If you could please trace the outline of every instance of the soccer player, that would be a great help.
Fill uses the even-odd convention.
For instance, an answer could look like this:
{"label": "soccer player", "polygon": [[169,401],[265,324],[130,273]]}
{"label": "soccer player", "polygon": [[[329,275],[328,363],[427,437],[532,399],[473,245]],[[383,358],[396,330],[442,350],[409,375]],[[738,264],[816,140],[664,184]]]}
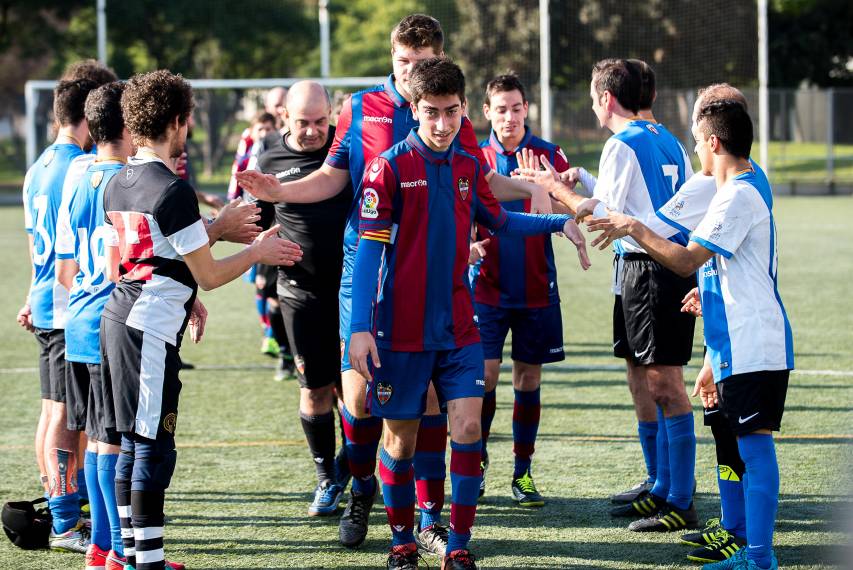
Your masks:
{"label": "soccer player", "polygon": [[235,156],[231,171],[232,175],[229,184],[227,192],[227,198],[231,200],[243,196],[243,190],[237,182],[235,174],[244,170],[248,167],[254,145],[265,138],[269,133],[275,130],[276,119],[272,114],[266,112],[258,114],[253,119],[250,126],[244,130],[241,136]]}
{"label": "soccer player", "polygon": [[88,79],[99,86],[119,80],[112,70],[99,61],[94,59],[86,59],[70,63],[66,68],[61,76],[60,80]]}
{"label": "soccer player", "polygon": [[699,285],[707,350],[704,366],[697,383],[706,409],[717,406],[737,438],[738,449],[748,476],[744,486],[747,545],[730,558],[704,567],[710,569],[766,569],[779,567],[771,545],[778,499],[779,475],[772,433],[780,428],[790,371],[794,366],[791,328],[778,291],[777,238],[772,211],[772,191],[765,177],[756,172],[749,158],[752,141],[752,122],[743,105],[734,99],[707,103],[700,109],[694,131],[697,152],[704,169],[713,171],[718,191],[686,247],[661,238],[637,221],[623,219],[611,212],[616,222],[627,226],[629,235],[645,248],[655,259],[683,276],[699,271]]}
{"label": "soccer player", "polygon": [[[350,359],[355,370],[370,380],[367,405],[374,417],[384,418],[385,435],[380,458],[384,500],[393,537],[387,568],[416,568],[418,559],[414,530],[415,487],[413,462],[420,420],[426,410],[426,393],[431,380],[448,410],[451,437],[451,526],[442,567],[449,570],[477,568],[468,547],[479,492],[481,447],[481,412],[484,389],[483,356],[467,279],[470,228],[474,220],[500,233],[528,235],[567,231],[572,218],[564,215],[535,216],[503,210],[491,193],[479,160],[453,143],[461,128],[465,110],[464,77],[458,66],[440,57],[416,63],[408,77],[413,110],[420,124],[408,136],[369,164],[362,183],[363,199],[360,211],[360,239],[354,269]],[[377,273],[381,287],[377,298]]]}
{"label": "soccer player", "polygon": [[[485,360],[485,392],[482,411],[483,445],[481,495],[485,492],[485,473],[490,463],[486,445],[495,413],[496,393],[502,352],[507,333],[512,330],[513,387],[515,395],[513,413],[514,470],[511,485],[511,495],[522,507],[541,507],[545,502],[532,480],[531,466],[540,415],[540,389],[542,364],[564,360],[563,331],[555,261],[550,235],[520,236],[496,236],[486,225],[477,225],[477,241],[487,241],[474,292],[475,305]],[[483,110],[492,127],[490,137],[479,144],[490,166],[498,173],[508,176],[518,167],[517,153],[527,149],[535,156],[545,155],[559,173],[569,168],[568,160],[558,146],[534,136],[526,124],[528,105],[524,87],[516,75],[501,75],[490,81],[486,87]],[[571,222],[583,269],[589,266],[583,236]],[[502,204],[507,211],[530,212],[530,200],[518,200]]]}
{"label": "soccer player", "polygon": [[53,522],[50,538],[52,549],[85,552],[88,545],[88,531],[79,520],[80,508],[78,490],[79,477],[83,476],[79,452],[79,433],[67,430],[65,376],[65,340],[64,331],[69,291],[58,281],[55,269],[56,224],[64,190],[70,190],[87,165],[81,160],[72,168],[73,160],[85,154],[84,148],[91,148],[84,108],[86,97],[97,86],[91,79],[61,80],[54,90],[54,116],[59,128],[56,139],[40,156],[27,172],[23,189],[25,227],[28,234],[30,255],[33,267],[31,284],[26,302],[17,314],[17,322],[28,331],[33,332],[38,343],[42,406],[35,440],[36,456],[44,489],[47,494]]}
{"label": "soccer player", "polygon": [[[369,513],[377,490],[375,472],[377,451],[381,430],[381,421],[371,417],[365,405],[366,380],[351,368],[348,355],[352,288],[352,272],[358,240],[358,212],[362,201],[361,184],[366,164],[394,144],[402,141],[417,124],[410,107],[409,75],[412,67],[418,61],[443,55],[444,36],[439,21],[427,15],[413,14],[402,19],[391,32],[390,39],[393,72],[384,84],[355,94],[345,104],[339,118],[335,138],[324,166],[301,180],[282,184],[273,176],[247,171],[237,175],[239,182],[255,196],[268,201],[299,203],[322,201],[340,193],[350,181],[355,191],[344,236],[344,259],[339,301],[342,354],[341,363],[347,455],[353,477],[351,495],[340,523],[340,541],[346,547],[358,547],[366,537]],[[447,532],[440,524],[440,514],[444,502],[445,458],[447,435],[446,416],[440,412],[434,390],[429,390],[427,414],[421,423],[415,460],[419,506],[421,514],[418,542],[426,551],[444,554]],[[498,199],[506,200],[532,198],[534,211],[551,211],[550,198],[543,188],[495,174],[488,166],[480,150],[470,121],[465,117],[456,144],[480,159],[492,189]]]}
{"label": "soccer player", "polygon": [[115,560],[124,556],[115,492],[115,467],[119,451],[120,438],[115,429],[112,394],[108,379],[102,373],[99,333],[100,315],[113,286],[105,277],[103,192],[108,182],[133,152],[129,134],[125,130],[119,102],[124,88],[121,82],[111,82],[90,92],[85,105],[85,115],[89,130],[98,152],[73,191],[57,227],[56,270],[59,281],[70,291],[65,337],[67,428],[73,431],[85,430],[88,441],[85,453],[84,470],[88,492],[91,517],[91,542],[86,553],[86,568],[104,567],[108,557]]}
{"label": "soccer player", "polygon": [[[336,388],[340,392],[338,289],[340,283],[343,252],[343,230],[352,199],[352,188],[324,201],[304,204],[260,203],[270,219],[274,216],[281,228],[281,236],[302,246],[303,258],[299,265],[279,267],[277,278],[277,294],[300,386],[299,415],[317,473],[318,481],[308,515],[329,515],[336,511],[345,486],[348,472],[345,456],[336,457],[336,424],[333,412]],[[326,90],[316,82],[304,81],[294,84],[288,92],[285,116],[285,134],[277,134],[276,139],[258,158],[257,169],[284,181],[301,179],[322,167],[335,135],[335,127],[330,125],[331,104]]]}
{"label": "soccer player", "polygon": [[121,451],[116,467],[116,497],[123,529],[133,529],[132,537],[126,537],[124,548],[128,564],[139,570],[163,570],[163,500],[175,467],[176,454],[174,440],[178,410],[180,356],[179,349],[186,326],[190,323],[193,340],[200,340],[206,313],[195,298],[198,285],[207,291],[235,279],[254,263],[292,264],[302,258],[297,245],[275,236],[278,225],[259,235],[249,247],[220,261],[210,256],[209,237],[192,187],[173,172],[171,159],[179,156],[185,144],[188,120],[193,104],[191,86],[180,77],[163,70],[132,77],[121,98],[122,115],[139,150],[106,186],[104,198],[107,231],[106,268],[109,279],[117,284],[105,306],[101,317],[102,362],[108,367],[113,392],[116,430],[121,434]]}

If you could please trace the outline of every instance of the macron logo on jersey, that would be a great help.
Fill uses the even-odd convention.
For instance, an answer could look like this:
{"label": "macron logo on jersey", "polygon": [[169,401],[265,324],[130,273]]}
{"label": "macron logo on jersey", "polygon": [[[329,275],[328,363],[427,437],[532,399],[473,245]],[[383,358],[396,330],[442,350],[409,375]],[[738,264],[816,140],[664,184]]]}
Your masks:
{"label": "macron logo on jersey", "polygon": [[281,179],[292,175],[299,174],[302,170],[298,167],[293,167],[282,172],[276,173],[276,178]]}
{"label": "macron logo on jersey", "polygon": [[369,116],[364,115],[363,118],[363,122],[373,123],[377,123],[392,124],[393,120],[391,117],[383,116],[379,117]]}
{"label": "macron logo on jersey", "polygon": [[420,179],[413,181],[400,181],[400,188],[407,188],[426,187],[428,182],[424,179]]}

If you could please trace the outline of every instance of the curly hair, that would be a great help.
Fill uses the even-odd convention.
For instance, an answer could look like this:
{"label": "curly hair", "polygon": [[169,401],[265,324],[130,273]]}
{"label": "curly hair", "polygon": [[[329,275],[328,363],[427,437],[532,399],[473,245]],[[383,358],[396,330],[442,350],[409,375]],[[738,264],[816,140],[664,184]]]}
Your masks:
{"label": "curly hair", "polygon": [[141,145],[143,140],[152,141],[163,141],[169,126],[177,117],[180,125],[185,125],[194,107],[192,89],[188,82],[179,74],[173,74],[167,70],[159,70],[135,75],[128,82],[121,99],[121,107],[125,123],[135,142]]}
{"label": "curly hair", "polygon": [[444,35],[439,20],[424,14],[412,14],[402,19],[393,29],[390,36],[392,51],[396,45],[417,49],[432,48],[433,52],[437,55],[442,53],[444,44]]}
{"label": "curly hair", "polygon": [[71,63],[66,68],[60,80],[87,79],[96,83],[98,86],[113,82],[118,80],[117,75],[109,68],[97,60],[93,59],[86,59]]}
{"label": "curly hair", "polygon": [[465,102],[465,79],[460,67],[447,58],[430,58],[416,63],[411,72],[409,81],[410,85],[409,89],[412,96],[412,102],[415,106],[423,97],[432,96],[458,95],[461,101]]}
{"label": "curly hair", "polygon": [[84,107],[88,93],[99,86],[94,82],[86,79],[61,80],[54,89],[53,111],[56,120],[60,126],[77,126],[84,118]]}
{"label": "curly hair", "polygon": [[98,144],[119,141],[123,136],[124,124],[121,106],[121,98],[126,85],[118,80],[101,86],[90,92],[85,104],[85,114],[88,124],[89,132],[93,140]]}

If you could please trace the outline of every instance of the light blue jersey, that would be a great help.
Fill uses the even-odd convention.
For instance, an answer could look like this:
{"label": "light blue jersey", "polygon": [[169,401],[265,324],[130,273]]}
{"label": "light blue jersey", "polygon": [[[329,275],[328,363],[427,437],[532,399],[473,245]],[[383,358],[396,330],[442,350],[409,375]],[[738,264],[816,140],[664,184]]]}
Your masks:
{"label": "light blue jersey", "polygon": [[124,165],[117,162],[95,163],[90,166],[79,182],[69,201],[67,223],[61,223],[57,233],[57,258],[62,259],[74,259],[79,267],[70,295],[65,333],[66,343],[66,359],[70,361],[97,364],[101,363],[99,333],[101,314],[114,286],[107,278],[105,272],[106,265],[104,237],[105,233],[103,195],[108,182]]}
{"label": "light blue jersey", "polygon": [[23,199],[26,231],[33,236],[32,262],[34,267],[34,274],[30,289],[30,304],[34,326],[41,329],[63,329],[68,300],[68,292],[57,280],[54,268],[55,258],[56,228],[63,196],[63,188],[69,186],[69,177],[73,160],[85,154],[76,144],[53,144],[45,150],[27,172],[23,189]]}

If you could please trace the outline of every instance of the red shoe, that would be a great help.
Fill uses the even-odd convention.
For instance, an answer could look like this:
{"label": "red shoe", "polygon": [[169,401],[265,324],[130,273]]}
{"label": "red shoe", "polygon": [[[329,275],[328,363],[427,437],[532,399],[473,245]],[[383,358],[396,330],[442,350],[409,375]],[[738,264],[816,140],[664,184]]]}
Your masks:
{"label": "red shoe", "polygon": [[105,570],[124,570],[127,564],[126,557],[120,557],[114,550],[110,550],[106,557],[106,563]]}
{"label": "red shoe", "polygon": [[107,552],[98,547],[96,544],[92,543],[88,547],[85,554],[85,570],[105,570],[107,554]]}

